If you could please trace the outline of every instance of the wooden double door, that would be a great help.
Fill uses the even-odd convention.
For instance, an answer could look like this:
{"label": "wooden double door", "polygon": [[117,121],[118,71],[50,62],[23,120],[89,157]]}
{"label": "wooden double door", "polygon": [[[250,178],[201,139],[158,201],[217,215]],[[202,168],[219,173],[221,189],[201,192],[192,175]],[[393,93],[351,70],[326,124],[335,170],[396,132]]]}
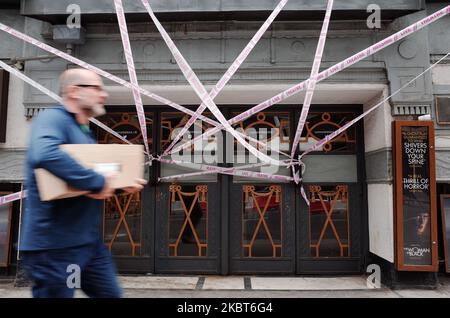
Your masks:
{"label": "wooden double door", "polygon": [[[341,135],[318,151],[305,158],[307,169],[303,178],[303,185],[309,206],[301,195],[301,187],[292,183],[276,183],[248,178],[214,174],[171,181],[161,181],[161,177],[193,172],[174,165],[155,162],[147,171],[150,183],[142,192],[133,196],[119,195],[105,202],[104,239],[114,256],[120,271],[125,272],[226,274],[273,274],[358,273],[363,271],[368,248],[367,213],[364,174],[363,128],[361,123]],[[360,106],[339,107],[339,112],[333,107],[312,107],[299,148],[303,150],[352,119],[360,113]],[[294,106],[283,105],[278,112],[260,113],[238,125],[245,133],[251,128],[267,127],[274,132],[265,137],[275,139],[280,151],[289,152],[298,115]],[[157,153],[161,153],[170,142],[170,135],[176,127],[181,127],[186,123],[182,113],[156,111],[147,115],[150,146]],[[129,132],[134,131],[133,138],[139,141],[139,132],[132,117],[123,113],[116,116],[123,121],[115,125]],[[236,157],[239,153],[238,144],[232,144],[229,153]],[[223,112],[230,117],[241,110],[229,109]],[[289,170],[276,173],[289,175]],[[221,147],[216,138],[217,148]]]}
{"label": "wooden double door", "polygon": [[156,251],[155,272],[192,272],[210,274],[265,273],[271,272],[284,273],[293,273],[295,269],[295,204],[292,190],[288,185],[272,184],[233,184],[223,190],[223,184],[193,184],[184,183],[160,186],[160,199],[157,203],[156,227],[155,232],[157,239],[155,246]]}

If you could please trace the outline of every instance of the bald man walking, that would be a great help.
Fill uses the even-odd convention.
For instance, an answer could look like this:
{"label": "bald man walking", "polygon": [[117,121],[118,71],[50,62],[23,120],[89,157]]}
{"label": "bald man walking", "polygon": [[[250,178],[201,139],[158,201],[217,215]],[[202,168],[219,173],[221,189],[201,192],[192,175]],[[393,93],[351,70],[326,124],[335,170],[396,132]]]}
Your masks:
{"label": "bald man walking", "polygon": [[[58,149],[61,144],[93,144],[95,140],[89,129],[89,118],[105,114],[104,104],[108,96],[104,89],[102,79],[93,72],[82,69],[72,69],[64,72],[60,78],[60,93],[65,104],[43,112],[33,121],[26,158],[26,185],[28,192],[22,224],[20,249],[25,270],[33,283],[32,289],[33,297],[60,298],[74,297],[74,287],[80,287],[89,297],[107,297],[114,298],[121,297],[121,290],[117,281],[116,270],[109,252],[103,243],[100,233],[100,227],[102,219],[102,200],[111,197],[114,193],[107,178],[82,166],[66,153]],[[44,168],[77,189],[91,191],[89,195],[44,202],[40,200],[34,172],[36,168]],[[146,180],[136,180],[136,185],[124,190],[130,193],[141,191]]]}

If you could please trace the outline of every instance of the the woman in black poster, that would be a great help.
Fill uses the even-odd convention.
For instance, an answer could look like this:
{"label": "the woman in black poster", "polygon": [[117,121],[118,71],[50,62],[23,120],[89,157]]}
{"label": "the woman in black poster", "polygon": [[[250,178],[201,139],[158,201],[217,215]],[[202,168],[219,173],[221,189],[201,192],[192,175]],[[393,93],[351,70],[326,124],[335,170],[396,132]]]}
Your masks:
{"label": "the woman in black poster", "polygon": [[415,192],[413,193],[404,193],[404,251],[405,263],[413,265],[431,265],[431,236],[429,196],[427,192]]}

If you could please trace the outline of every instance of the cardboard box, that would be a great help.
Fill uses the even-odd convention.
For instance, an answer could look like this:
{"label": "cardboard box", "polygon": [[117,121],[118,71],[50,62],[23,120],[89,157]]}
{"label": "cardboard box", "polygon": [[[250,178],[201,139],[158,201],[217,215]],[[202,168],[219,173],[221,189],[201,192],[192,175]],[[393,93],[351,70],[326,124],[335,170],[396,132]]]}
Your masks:
{"label": "cardboard box", "polygon": [[[144,147],[141,145],[100,144],[66,144],[59,147],[85,167],[90,168],[102,174],[114,171],[118,173],[117,177],[113,178],[111,186],[116,189],[131,186],[135,183],[135,178],[143,178],[144,170]],[[76,189],[71,187],[65,182],[44,169],[35,169],[35,174],[41,200],[46,201],[74,197],[90,193]]]}

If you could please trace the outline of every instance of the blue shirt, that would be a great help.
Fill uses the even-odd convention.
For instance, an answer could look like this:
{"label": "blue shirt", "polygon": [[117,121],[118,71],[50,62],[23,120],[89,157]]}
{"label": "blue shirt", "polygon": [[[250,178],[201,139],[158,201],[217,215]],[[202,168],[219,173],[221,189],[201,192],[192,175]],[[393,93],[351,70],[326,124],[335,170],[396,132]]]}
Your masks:
{"label": "blue shirt", "polygon": [[65,152],[59,149],[59,145],[66,144],[89,144],[96,143],[92,133],[83,131],[76,120],[75,115],[69,112],[64,107],[60,106],[53,109],[49,109],[39,114],[32,124],[28,148],[26,156],[26,188],[28,192],[22,220],[20,250],[26,251],[64,248],[93,243],[100,239],[100,228],[102,217],[102,201],[91,199],[85,196],[51,201],[40,201],[34,170],[38,168],[44,168],[77,189],[96,192],[101,191],[105,181],[104,177],[90,169],[84,168]]}

